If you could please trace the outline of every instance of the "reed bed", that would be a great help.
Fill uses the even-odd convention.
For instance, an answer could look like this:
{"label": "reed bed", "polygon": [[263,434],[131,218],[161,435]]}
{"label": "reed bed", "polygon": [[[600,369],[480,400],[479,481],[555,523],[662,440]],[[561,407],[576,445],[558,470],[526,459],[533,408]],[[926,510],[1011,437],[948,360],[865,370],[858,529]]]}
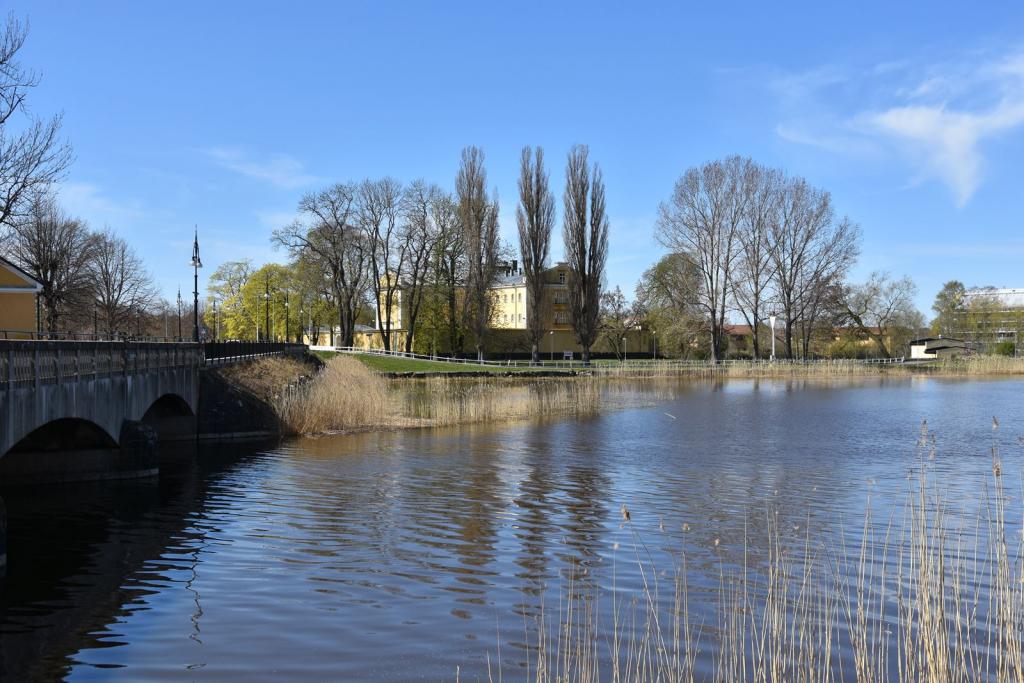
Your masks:
{"label": "reed bed", "polygon": [[568,379],[542,379],[520,380],[494,378],[470,379],[438,376],[401,384],[387,381],[354,358],[339,356],[329,360],[320,372],[305,381],[294,381],[270,396],[270,402],[285,428],[293,434],[315,434],[382,429],[436,426],[527,419],[544,416],[593,413],[603,406],[601,387],[595,381],[575,381]]}
{"label": "reed bed", "polygon": [[[746,544],[741,567],[722,565],[717,593],[710,622],[695,616],[694,593],[688,585],[686,552],[681,552],[668,586],[662,588],[652,555],[622,507],[623,522],[633,539],[628,561],[639,569],[643,588],[626,597],[614,588],[601,589],[596,578],[581,582],[577,571],[567,572],[556,615],[542,609],[526,635],[526,662],[509,671],[488,661],[487,678],[556,683],[609,681],[731,681],[816,683],[820,681],[907,682],[1024,681],[1024,572],[1022,568],[1022,520],[1009,518],[997,443],[992,444],[992,477],[979,512],[973,515],[952,509],[928,469],[935,443],[923,426],[919,452],[922,465],[910,481],[906,498],[887,523],[877,525],[866,515],[859,549],[846,547],[845,538],[816,538],[809,529],[796,541],[780,532],[774,510],[766,509],[768,554],[761,566],[748,561]],[[611,613],[611,624],[602,624],[600,615]]]}
{"label": "reed bed", "polygon": [[927,375],[938,376],[1003,376],[1024,374],[1024,358],[979,355],[969,357],[921,363],[870,362],[843,359],[804,361],[777,360],[773,361],[725,361],[718,364],[700,361],[635,361],[621,364],[595,365],[589,370],[594,376],[610,378],[621,377],[634,378],[683,377],[712,378],[824,378]]}

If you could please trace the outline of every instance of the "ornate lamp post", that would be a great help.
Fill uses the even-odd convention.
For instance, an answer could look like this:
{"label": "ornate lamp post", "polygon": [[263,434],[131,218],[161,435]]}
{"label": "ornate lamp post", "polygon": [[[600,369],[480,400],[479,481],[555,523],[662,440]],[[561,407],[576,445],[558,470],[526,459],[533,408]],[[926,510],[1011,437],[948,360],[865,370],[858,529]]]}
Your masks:
{"label": "ornate lamp post", "polygon": [[285,293],[285,298],[284,305],[286,314],[284,342],[287,343],[289,342],[290,334],[290,311],[289,298],[290,294],[287,289]]}
{"label": "ornate lamp post", "polygon": [[549,346],[550,352],[550,357],[552,364],[553,362],[553,340],[554,330],[549,331],[549,338],[550,342]]}
{"label": "ornate lamp post", "polygon": [[191,264],[194,270],[194,284],[193,335],[193,342],[199,343],[200,339],[198,312],[198,271],[202,266],[199,248],[197,227],[196,225],[192,259]]}
{"label": "ornate lamp post", "polygon": [[771,331],[771,355],[770,360],[773,361],[775,360],[775,325],[777,318],[774,312],[770,314],[769,319]]}
{"label": "ornate lamp post", "polygon": [[269,273],[265,275],[265,292],[264,296],[265,306],[265,337],[267,341],[271,341],[270,328],[270,314],[269,309],[270,303],[269,280]]}
{"label": "ornate lamp post", "polygon": [[656,338],[657,332],[652,329],[653,347],[653,359],[657,361],[657,336]]}
{"label": "ornate lamp post", "polygon": [[178,332],[177,339],[179,342],[182,341],[182,328],[181,313],[182,301],[180,289],[180,285],[177,294],[177,318]]}
{"label": "ornate lamp post", "polygon": [[622,339],[623,345],[623,361],[624,363],[627,359],[627,337],[623,335]]}

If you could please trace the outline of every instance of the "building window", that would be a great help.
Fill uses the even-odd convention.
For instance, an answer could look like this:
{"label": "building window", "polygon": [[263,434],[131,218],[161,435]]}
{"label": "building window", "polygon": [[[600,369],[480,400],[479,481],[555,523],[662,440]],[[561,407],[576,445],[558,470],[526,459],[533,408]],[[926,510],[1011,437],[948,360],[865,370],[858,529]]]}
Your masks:
{"label": "building window", "polygon": [[522,303],[523,298],[523,294],[521,291],[519,294],[519,302]]}
{"label": "building window", "polygon": [[564,285],[566,281],[566,275],[564,271],[560,271],[559,274],[559,284],[563,284]]}

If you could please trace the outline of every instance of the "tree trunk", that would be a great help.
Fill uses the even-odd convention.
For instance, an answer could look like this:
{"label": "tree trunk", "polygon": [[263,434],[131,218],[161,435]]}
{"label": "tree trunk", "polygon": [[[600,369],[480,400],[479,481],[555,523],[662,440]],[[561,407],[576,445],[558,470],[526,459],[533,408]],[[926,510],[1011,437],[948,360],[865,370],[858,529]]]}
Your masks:
{"label": "tree trunk", "polygon": [[539,347],[538,342],[534,341],[531,347],[531,365],[535,366],[540,364],[539,355]]}

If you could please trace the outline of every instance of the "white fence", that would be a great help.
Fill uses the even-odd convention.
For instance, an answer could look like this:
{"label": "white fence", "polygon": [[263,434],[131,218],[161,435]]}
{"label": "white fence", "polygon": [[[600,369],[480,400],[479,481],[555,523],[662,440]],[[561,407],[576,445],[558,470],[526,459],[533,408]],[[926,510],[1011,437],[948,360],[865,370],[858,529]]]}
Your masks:
{"label": "white fence", "polygon": [[[895,358],[791,360],[787,359],[765,360],[723,360],[716,363],[704,360],[642,359],[610,360],[592,361],[592,368],[629,366],[638,368],[647,367],[709,367],[763,365],[815,365],[842,366],[872,364],[903,364],[909,361],[904,356]],[[311,351],[332,351],[341,353],[371,355],[476,366],[485,366],[497,368],[508,367],[534,367],[529,360],[503,361],[466,359],[375,349],[368,349],[359,347],[327,346],[312,346]],[[545,360],[542,355],[540,368],[580,369],[584,367],[583,361]]]}

